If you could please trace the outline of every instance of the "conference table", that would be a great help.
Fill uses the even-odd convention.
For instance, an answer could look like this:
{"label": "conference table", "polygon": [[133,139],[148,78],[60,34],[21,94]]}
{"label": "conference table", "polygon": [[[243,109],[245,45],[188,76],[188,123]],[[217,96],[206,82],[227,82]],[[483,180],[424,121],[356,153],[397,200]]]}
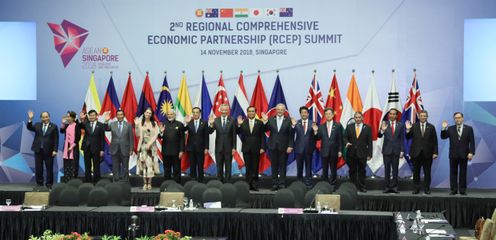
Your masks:
{"label": "conference table", "polygon": [[[438,240],[449,239],[456,239],[456,233],[452,226],[448,222],[445,217],[442,213],[421,213],[421,219],[424,223],[423,232],[421,233],[415,233],[410,229],[414,223],[414,219],[416,216],[416,212],[400,212],[395,214],[395,218],[398,229],[398,239],[412,239],[416,240],[425,239],[434,239]],[[399,229],[401,222],[403,222],[406,230],[403,234]]]}
{"label": "conference table", "polygon": [[112,206],[100,207],[63,207],[55,206],[39,211],[0,211],[0,239],[27,239],[31,235],[39,236],[47,229],[61,233],[69,233],[73,231],[81,233],[87,232],[93,236],[112,235],[127,236],[132,215],[137,215],[139,228],[136,235],[155,235],[169,229],[177,231],[189,236],[214,237],[233,239],[399,239],[394,214],[390,212],[352,211],[343,211],[333,214],[304,213],[296,214],[280,214],[277,209],[245,209],[237,208],[203,209],[184,211],[175,211],[131,212],[129,207]]}

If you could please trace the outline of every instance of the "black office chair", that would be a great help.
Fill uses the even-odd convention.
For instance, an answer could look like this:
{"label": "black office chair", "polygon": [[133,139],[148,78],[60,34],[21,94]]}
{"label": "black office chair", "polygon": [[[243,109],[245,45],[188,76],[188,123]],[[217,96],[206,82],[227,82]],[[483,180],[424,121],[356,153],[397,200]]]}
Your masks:
{"label": "black office chair", "polygon": [[129,182],[125,181],[116,182],[121,185],[122,194],[122,198],[121,205],[124,206],[130,206],[131,204],[131,197],[132,199],[131,192],[131,186]]}
{"label": "black office chair", "polygon": [[80,185],[84,183],[83,182],[82,180],[77,178],[74,178],[70,180],[67,183],[67,185],[74,186],[76,189],[79,188]]}
{"label": "black office chair", "polygon": [[107,206],[107,203],[108,193],[104,187],[99,186],[95,186],[90,192],[88,198],[88,206],[100,207],[101,206]]}
{"label": "black office chair", "polygon": [[331,194],[334,190],[332,186],[329,182],[325,181],[318,181],[313,188],[316,189],[320,189],[320,194]]}
{"label": "black office chair", "polygon": [[[309,191],[305,194],[304,203],[304,208],[310,208],[315,206],[315,197],[318,191],[317,189],[313,189]],[[319,193],[320,195],[320,192]]]}
{"label": "black office chair", "polygon": [[203,201],[202,195],[203,197],[203,192],[206,191],[207,187],[206,184],[200,183],[199,183],[192,187],[191,192],[191,196],[195,205],[203,205]]}
{"label": "black office chair", "polygon": [[60,193],[59,197],[58,195],[58,200],[56,203],[56,205],[61,206],[78,206],[79,204],[79,191],[73,186],[66,186]]}
{"label": "black office chair", "polygon": [[234,187],[236,188],[236,197],[237,195],[236,203],[236,207],[242,208],[246,208],[250,207],[250,201],[249,184],[244,181],[238,181],[234,183]]}
{"label": "black office chair", "polygon": [[66,184],[64,183],[59,183],[55,185],[54,185],[51,191],[50,190],[49,201],[49,205],[58,205],[59,196],[62,191],[66,186]]}
{"label": "black office chair", "polygon": [[185,197],[187,198],[191,198],[191,190],[197,183],[198,185],[198,181],[194,180],[191,180],[189,181],[184,184],[184,189]]}
{"label": "black office chair", "polygon": [[307,186],[301,181],[296,181],[292,182],[289,186],[289,188],[293,187],[297,187],[301,189],[305,195],[306,191],[307,193]]}
{"label": "black office chair", "polygon": [[294,208],[295,206],[295,197],[292,191],[288,189],[281,189],[276,192],[273,199],[273,207],[276,208]]}
{"label": "black office chair", "polygon": [[210,180],[207,184],[207,187],[214,187],[219,189],[223,184],[220,180],[212,179],[214,180]]}
{"label": "black office chair", "polygon": [[295,200],[295,207],[299,208],[303,208],[304,206],[304,201],[305,193],[301,188],[300,186],[296,185],[291,185],[286,189],[289,189],[293,193]]}
{"label": "black office chair", "polygon": [[230,208],[234,208],[236,205],[236,189],[234,185],[230,183],[224,183],[220,188],[221,193],[222,191],[222,207]]}
{"label": "black office chair", "polygon": [[202,197],[202,201],[203,203],[214,202],[221,202],[222,200],[222,193],[220,190],[220,189],[213,187],[209,187],[203,192]]}
{"label": "black office chair", "polygon": [[121,184],[120,184],[116,182],[112,182],[110,183],[105,185],[105,187],[104,187],[108,194],[107,203],[107,205],[112,206],[120,206],[123,198],[122,195],[122,189]]}
{"label": "black office chair", "polygon": [[165,192],[165,189],[171,185],[180,185],[180,184],[171,179],[163,181],[160,187],[160,192]]}
{"label": "black office chair", "polygon": [[111,183],[111,180],[106,178],[103,178],[99,180],[95,185],[95,186],[99,186],[103,187],[108,184]]}
{"label": "black office chair", "polygon": [[165,192],[184,192],[184,187],[178,184],[172,184],[168,186],[165,190]]}
{"label": "black office chair", "polygon": [[78,189],[79,195],[79,204],[82,205],[87,205],[88,201],[88,197],[91,190],[93,189],[94,185],[91,183],[84,183],[80,185]]}
{"label": "black office chair", "polygon": [[340,208],[343,210],[354,210],[357,208],[358,198],[356,188],[352,183],[344,185],[343,183],[336,192],[336,193],[340,195]]}
{"label": "black office chair", "polygon": [[357,193],[357,189],[355,185],[353,183],[349,182],[345,182],[341,183],[338,189],[338,190],[345,191],[349,191],[351,193],[355,193],[355,194]]}

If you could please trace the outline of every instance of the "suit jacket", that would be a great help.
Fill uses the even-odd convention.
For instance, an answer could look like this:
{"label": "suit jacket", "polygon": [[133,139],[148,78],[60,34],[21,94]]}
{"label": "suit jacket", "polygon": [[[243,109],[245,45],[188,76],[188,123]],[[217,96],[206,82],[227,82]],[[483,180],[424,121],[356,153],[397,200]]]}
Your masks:
{"label": "suit jacket", "polygon": [[406,133],[406,139],[412,139],[409,156],[414,158],[419,157],[420,153],[423,152],[425,158],[432,158],[432,154],[438,154],[438,144],[436,131],[434,125],[427,122],[425,124],[424,136],[422,136],[420,122],[415,122],[412,126],[409,132]]}
{"label": "suit jacket", "polygon": [[31,150],[36,153],[39,153],[42,147],[45,151],[50,151],[50,153],[54,151],[57,152],[58,148],[58,144],[59,138],[58,133],[58,129],[56,125],[50,122],[44,135],[43,132],[43,123],[39,122],[34,124],[34,126],[32,122],[27,122],[27,129],[34,132],[35,134],[32,145]]}
{"label": "suit jacket", "polygon": [[348,143],[353,144],[347,148],[347,156],[351,157],[356,156],[359,158],[365,158],[373,156],[372,137],[372,130],[369,125],[362,123],[362,127],[358,139],[356,136],[356,125],[357,124],[353,123],[348,125],[345,131],[344,136],[344,146]]}
{"label": "suit jacket", "polygon": [[[79,155],[79,143],[81,136],[81,129],[79,124],[76,119],[75,132],[75,138],[73,143],[76,147],[76,151],[73,152],[73,154],[75,154]],[[64,138],[65,136],[66,130],[68,126],[68,124],[62,124],[60,128],[60,133],[64,134]]]}
{"label": "suit jacket", "polygon": [[245,119],[242,124],[237,126],[237,133],[240,134],[240,138],[242,142],[242,152],[246,153],[251,152],[255,153],[260,152],[260,149],[266,149],[264,125],[262,121],[257,119],[254,120],[254,124],[252,132],[250,134],[249,120]]}
{"label": "suit jacket", "polygon": [[379,138],[384,137],[382,149],[382,154],[385,155],[395,154],[396,155],[400,155],[401,152],[404,152],[404,126],[401,122],[397,121],[395,121],[395,128],[394,135],[393,137],[392,130],[392,129],[390,125],[390,121],[387,121],[387,128],[383,134],[380,129],[378,135]]}
{"label": "suit jacket", "polygon": [[321,140],[321,148],[320,152],[322,157],[327,158],[327,157],[336,158],[338,157],[338,152],[342,152],[342,147],[343,139],[342,134],[343,130],[341,124],[338,122],[333,121],[331,132],[331,136],[329,138],[327,127],[327,122],[320,125],[317,132],[314,136],[316,139]]}
{"label": "suit jacket", "polygon": [[269,118],[265,126],[265,131],[270,131],[270,135],[268,139],[268,149],[271,150],[286,151],[288,147],[294,147],[294,136],[291,121],[288,117],[284,117],[279,132],[277,128],[277,123],[276,116],[273,117]]}
{"label": "suit jacket", "polygon": [[215,147],[215,152],[219,153],[222,152],[230,152],[236,148],[236,128],[237,124],[236,124],[231,116],[227,116],[226,120],[226,124],[225,128],[222,127],[222,123],[221,121],[222,117],[218,117],[214,120],[214,124],[208,127],[209,131],[209,134],[211,134],[215,131],[216,132]]}
{"label": "suit jacket", "polygon": [[101,151],[103,151],[104,143],[104,137],[105,127],[103,123],[96,121],[95,120],[96,124],[93,132],[92,133],[91,126],[91,125],[89,121],[85,121],[85,122],[80,123],[80,128],[85,130],[85,132],[81,148],[84,151],[89,151],[94,154],[98,154]]}
{"label": "suit jacket", "polygon": [[194,152],[203,152],[204,150],[209,148],[209,139],[208,124],[206,121],[199,119],[198,131],[195,131],[194,119],[192,119],[187,125],[184,129],[188,134],[186,147],[187,151]]}
{"label": "suit jacket", "polygon": [[163,122],[164,126],[164,132],[161,133],[162,141],[162,155],[167,156],[178,156],[180,152],[184,152],[184,127],[183,123],[175,120],[173,121],[166,120]]}
{"label": "suit jacket", "polygon": [[300,120],[298,120],[296,125],[293,130],[294,132],[294,151],[296,154],[311,153],[315,150],[315,145],[316,143],[312,127],[313,121],[308,119],[307,120],[307,130],[305,135],[304,129],[303,122],[300,118]]}
{"label": "suit jacket", "polygon": [[450,142],[450,146],[449,157],[452,158],[467,158],[468,153],[475,155],[475,144],[473,128],[465,124],[463,124],[462,134],[459,140],[456,126],[451,126],[446,129],[441,131],[441,139],[445,139],[449,138]]}
{"label": "suit jacket", "polygon": [[112,155],[118,154],[119,148],[122,155],[128,157],[130,152],[134,150],[134,140],[133,127],[125,121],[122,121],[122,129],[123,130],[119,131],[119,124],[117,120],[109,124],[104,124],[104,129],[111,132],[111,136],[110,151]]}

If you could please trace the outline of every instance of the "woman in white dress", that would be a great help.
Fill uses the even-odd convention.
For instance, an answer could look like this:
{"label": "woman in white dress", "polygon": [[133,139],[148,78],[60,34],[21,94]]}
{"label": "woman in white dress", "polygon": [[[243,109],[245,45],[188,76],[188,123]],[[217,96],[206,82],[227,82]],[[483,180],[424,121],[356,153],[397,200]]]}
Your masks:
{"label": "woman in white dress", "polygon": [[158,163],[156,142],[159,132],[159,127],[154,118],[152,108],[147,108],[141,118],[136,118],[135,121],[136,133],[139,138],[137,149],[138,154],[137,169],[137,174],[143,176],[143,182],[144,180],[143,190],[149,190],[152,188],[151,184],[151,180],[154,175],[159,172],[159,168]]}

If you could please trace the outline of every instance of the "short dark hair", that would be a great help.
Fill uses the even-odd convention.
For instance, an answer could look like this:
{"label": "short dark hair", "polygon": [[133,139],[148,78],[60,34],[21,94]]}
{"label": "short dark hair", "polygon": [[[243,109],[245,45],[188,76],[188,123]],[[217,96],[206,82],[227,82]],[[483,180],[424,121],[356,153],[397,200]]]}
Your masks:
{"label": "short dark hair", "polygon": [[256,111],[256,108],[253,106],[249,106],[250,107],[246,107],[248,108],[246,109],[248,113],[248,110],[252,108]]}
{"label": "short dark hair", "polygon": [[354,117],[357,113],[358,114],[362,116],[363,116],[363,113],[360,111],[358,111],[354,113]]}
{"label": "short dark hair", "polygon": [[118,110],[117,108],[116,114],[120,112],[121,112],[125,115],[124,111],[120,108]]}
{"label": "short dark hair", "polygon": [[40,114],[40,118],[41,118],[43,113],[47,113],[50,118],[50,113],[47,111],[42,111]]}
{"label": "short dark hair", "polygon": [[202,112],[201,108],[197,107],[193,107],[192,110],[192,111],[196,109],[198,109],[200,113]]}
{"label": "short dark hair", "polygon": [[330,112],[334,113],[334,109],[332,107],[328,107],[324,109],[324,113],[328,111],[332,111]]}
{"label": "short dark hair", "polygon": [[70,117],[74,119],[76,119],[76,112],[72,111],[69,111],[67,112]]}
{"label": "short dark hair", "polygon": [[395,112],[397,115],[399,111],[395,108],[391,108],[388,112],[388,113],[392,111],[396,111]]}
{"label": "short dark hair", "polygon": [[462,112],[461,112],[455,112],[453,115],[454,118],[457,114],[460,114],[463,118],[464,116]]}
{"label": "short dark hair", "polygon": [[426,110],[420,110],[418,114],[420,117],[420,114],[425,113],[428,117],[428,111]]}
{"label": "short dark hair", "polygon": [[97,111],[93,109],[89,111],[88,114],[88,115],[92,115],[90,114],[94,113],[98,115]]}
{"label": "short dark hair", "polygon": [[309,112],[309,109],[305,106],[301,106],[299,109],[300,114],[302,110],[307,110],[305,111]]}

